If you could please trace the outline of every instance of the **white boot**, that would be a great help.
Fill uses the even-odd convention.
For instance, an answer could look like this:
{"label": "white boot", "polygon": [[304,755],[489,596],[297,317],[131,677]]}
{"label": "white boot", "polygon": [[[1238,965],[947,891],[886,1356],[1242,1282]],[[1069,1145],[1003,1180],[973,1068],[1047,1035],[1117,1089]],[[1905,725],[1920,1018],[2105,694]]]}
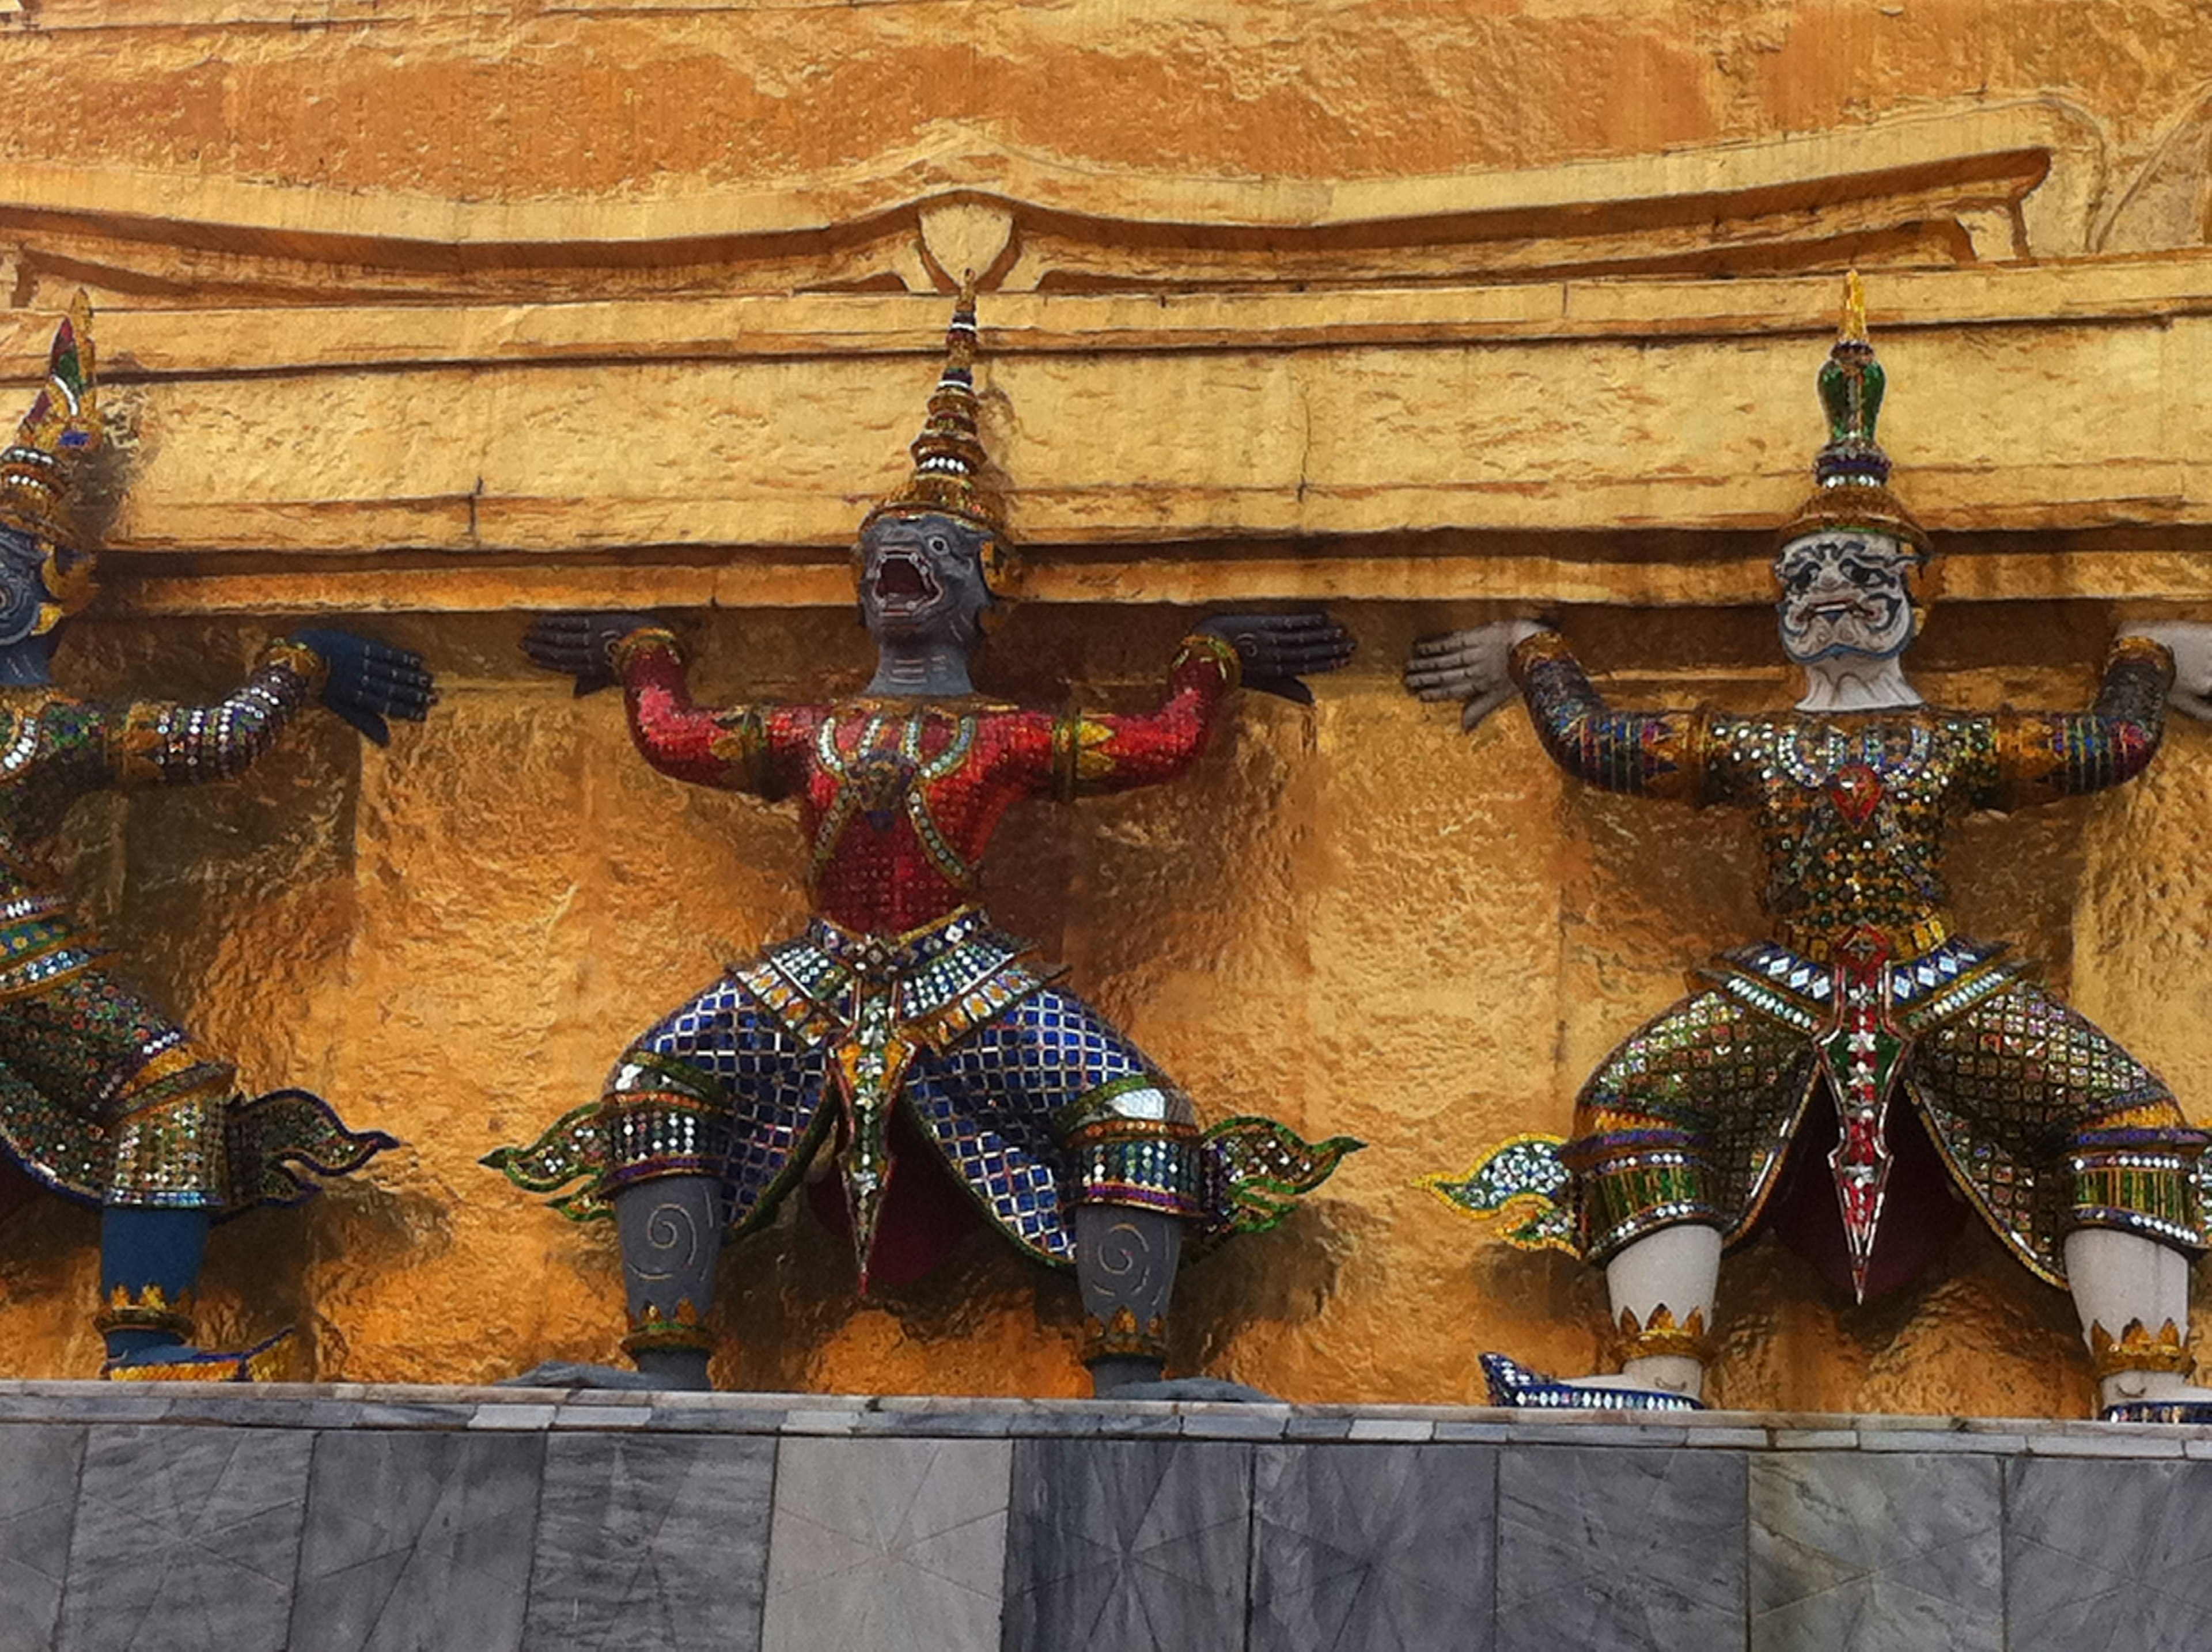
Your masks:
{"label": "white boot", "polygon": [[1632,1243],[1616,1254],[1607,1266],[1608,1293],[1624,1357],[1620,1374],[1562,1380],[1546,1378],[1496,1354],[1482,1356],[1494,1403],[1540,1409],[1684,1409],[1698,1407],[1706,1355],[1705,1337],[1713,1313],[1722,1241],[1719,1231],[1711,1227],[1686,1225],[1668,1228]]}
{"label": "white boot", "polygon": [[2190,1261],[2182,1253],[2152,1239],[2112,1230],[2084,1228],[2066,1236],[2063,1254],[2073,1295],[2099,1381],[2101,1413],[2107,1420],[2212,1422],[2212,1390],[2190,1382],[2194,1364],[2187,1350]]}

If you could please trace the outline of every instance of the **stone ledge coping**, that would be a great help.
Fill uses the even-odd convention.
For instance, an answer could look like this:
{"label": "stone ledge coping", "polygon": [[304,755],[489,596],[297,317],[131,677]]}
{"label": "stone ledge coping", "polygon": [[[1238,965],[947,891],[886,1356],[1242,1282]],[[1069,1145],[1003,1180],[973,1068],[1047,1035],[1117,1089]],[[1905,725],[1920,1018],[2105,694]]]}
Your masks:
{"label": "stone ledge coping", "polygon": [[2081,1420],[1711,1411],[1648,1421],[1621,1411],[1534,1415],[1497,1407],[1013,1399],[994,1397],[605,1391],[425,1385],[163,1383],[156,1387],[86,1382],[0,1382],[0,1424],[113,1424],[526,1432],[647,1430],[678,1434],[933,1438],[1160,1438],[1332,1443],[1487,1443],[1784,1451],[1927,1452],[2157,1460],[2212,1460],[2212,1429]]}

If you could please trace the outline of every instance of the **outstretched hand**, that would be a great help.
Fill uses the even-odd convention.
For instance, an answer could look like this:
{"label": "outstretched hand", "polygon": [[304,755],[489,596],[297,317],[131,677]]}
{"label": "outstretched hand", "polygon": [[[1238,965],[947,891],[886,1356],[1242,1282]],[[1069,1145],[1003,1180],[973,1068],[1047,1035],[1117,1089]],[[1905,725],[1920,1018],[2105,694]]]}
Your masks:
{"label": "outstretched hand", "polygon": [[1312,693],[1301,679],[1305,676],[1339,670],[1350,661],[1355,646],[1349,634],[1322,610],[1309,610],[1286,614],[1237,614],[1212,616],[1199,625],[1199,632],[1227,641],[1239,657],[1243,686],[1307,705],[1314,704]]}
{"label": "outstretched hand", "polygon": [[636,631],[662,624],[653,615],[634,611],[570,612],[544,615],[532,623],[523,640],[522,649],[533,664],[547,670],[568,675],[575,679],[574,693],[580,696],[611,685],[617,679],[612,650],[623,638]]}
{"label": "outstretched hand", "polygon": [[1426,701],[1462,701],[1462,728],[1471,732],[1516,693],[1510,675],[1510,656],[1513,647],[1543,627],[1524,619],[1497,622],[1422,640],[1415,644],[1403,677],[1408,692]]}
{"label": "outstretched hand", "polygon": [[2174,659],[2175,676],[2168,702],[2176,709],[2198,720],[2212,720],[2212,623],[2167,622],[2127,627],[2124,634],[2145,636],[2166,647]]}
{"label": "outstretched hand", "polygon": [[312,651],[325,665],[326,673],[320,703],[380,747],[389,743],[388,717],[421,722],[437,697],[434,680],[420,654],[359,634],[337,629],[311,629],[295,633],[289,640]]}

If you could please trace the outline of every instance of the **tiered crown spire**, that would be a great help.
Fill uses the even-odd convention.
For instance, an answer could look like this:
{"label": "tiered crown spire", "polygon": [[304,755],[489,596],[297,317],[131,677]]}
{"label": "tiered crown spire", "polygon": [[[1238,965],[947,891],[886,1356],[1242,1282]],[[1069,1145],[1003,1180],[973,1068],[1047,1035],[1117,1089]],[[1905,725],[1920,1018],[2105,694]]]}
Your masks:
{"label": "tiered crown spire", "polygon": [[1778,534],[1778,544],[1825,528],[1856,527],[1891,535],[1913,545],[1924,562],[1933,549],[1924,530],[1887,484],[1893,464],[1877,440],[1876,428],[1886,388],[1886,375],[1868,335],[1863,282],[1855,270],[1846,276],[1840,333],[1817,375],[1816,386],[1827,422],[1828,440],[1814,459],[1816,488]]}
{"label": "tiered crown spire", "polygon": [[958,518],[998,536],[1006,533],[1003,501],[985,478],[987,459],[981,436],[973,369],[978,341],[975,288],[971,276],[963,283],[946,334],[945,361],[929,401],[922,429],[909,446],[915,468],[902,485],[874,507],[868,518],[935,513]]}
{"label": "tiered crown spire", "polygon": [[52,338],[46,380],[9,446],[0,451],[0,521],[50,542],[76,544],[64,503],[75,464],[97,446],[103,434],[96,389],[89,301],[81,290]]}

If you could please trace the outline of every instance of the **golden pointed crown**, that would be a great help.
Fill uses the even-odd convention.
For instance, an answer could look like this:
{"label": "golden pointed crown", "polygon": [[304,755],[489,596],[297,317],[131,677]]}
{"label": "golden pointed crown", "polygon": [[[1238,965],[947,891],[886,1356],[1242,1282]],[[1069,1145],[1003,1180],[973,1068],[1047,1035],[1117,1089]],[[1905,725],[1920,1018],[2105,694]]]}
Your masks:
{"label": "golden pointed crown", "polygon": [[929,399],[923,428],[909,446],[914,468],[904,482],[869,512],[861,529],[884,517],[939,513],[969,523],[988,535],[984,556],[986,580],[994,594],[1001,594],[1013,571],[1001,497],[986,477],[987,457],[981,442],[973,368],[978,340],[975,287],[972,276],[963,281],[946,333],[945,362]]}
{"label": "golden pointed crown", "polygon": [[13,442],[0,452],[0,521],[45,539],[70,541],[73,538],[63,504],[70,486],[70,470],[99,444],[103,428],[98,408],[89,301],[81,291],[53,336],[46,383],[20,425]]}
{"label": "golden pointed crown", "polygon": [[46,381],[10,444],[0,451],[0,523],[29,535],[44,546],[43,577],[50,600],[43,604],[33,630],[41,635],[89,604],[96,592],[92,556],[81,550],[65,505],[74,468],[99,446],[104,431],[98,405],[89,301],[81,290],[53,337]]}
{"label": "golden pointed crown", "polygon": [[1814,459],[1816,488],[1776,535],[1777,548],[1802,535],[1827,528],[1856,527],[1890,535],[1914,547],[1923,565],[1933,552],[1929,535],[1887,484],[1893,465],[1876,439],[1876,427],[1886,387],[1886,375],[1868,336],[1863,282],[1855,270],[1847,274],[1840,334],[1818,373],[1816,386],[1828,423],[1829,439]]}

